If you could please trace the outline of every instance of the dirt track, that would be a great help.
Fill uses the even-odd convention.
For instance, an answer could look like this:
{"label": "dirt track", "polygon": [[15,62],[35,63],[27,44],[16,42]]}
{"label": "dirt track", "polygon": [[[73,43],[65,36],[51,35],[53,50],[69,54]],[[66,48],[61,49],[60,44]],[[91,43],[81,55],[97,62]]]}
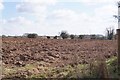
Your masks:
{"label": "dirt track", "polygon": [[42,62],[38,65],[47,66],[64,66],[68,64],[72,65],[77,63],[84,64],[82,63],[86,64],[90,62],[92,60],[100,58],[100,56],[102,57],[109,58],[112,56],[116,56],[117,49],[117,45],[115,39],[114,41],[102,40],[68,40],[46,39],[37,39],[19,38],[5,38],[1,39],[3,40],[2,48],[3,52],[2,58],[4,65],[13,66],[24,66],[29,63]]}

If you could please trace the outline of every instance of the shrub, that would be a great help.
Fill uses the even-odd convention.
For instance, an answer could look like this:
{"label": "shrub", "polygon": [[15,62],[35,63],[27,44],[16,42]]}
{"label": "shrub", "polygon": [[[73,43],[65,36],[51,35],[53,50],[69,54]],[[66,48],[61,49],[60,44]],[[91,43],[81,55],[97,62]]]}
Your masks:
{"label": "shrub", "polygon": [[92,36],[91,34],[91,39],[96,39],[96,35],[94,33]]}
{"label": "shrub", "polygon": [[70,37],[72,39],[76,38],[75,37],[75,35],[71,34]]}
{"label": "shrub", "polygon": [[68,35],[67,31],[62,31],[60,34],[60,35],[63,39],[67,39],[69,37],[69,33]]}
{"label": "shrub", "polygon": [[27,38],[37,38],[38,35],[34,33],[33,34],[29,34],[28,33]]}
{"label": "shrub", "polygon": [[14,36],[14,38],[19,38],[16,36]]}
{"label": "shrub", "polygon": [[77,38],[82,39],[84,38],[84,35],[78,35],[80,36]]}
{"label": "shrub", "polygon": [[5,38],[6,36],[7,35],[2,35],[2,38]]}
{"label": "shrub", "polygon": [[50,39],[50,36],[47,36],[47,39]]}
{"label": "shrub", "polygon": [[54,36],[54,39],[57,39],[57,36]]}

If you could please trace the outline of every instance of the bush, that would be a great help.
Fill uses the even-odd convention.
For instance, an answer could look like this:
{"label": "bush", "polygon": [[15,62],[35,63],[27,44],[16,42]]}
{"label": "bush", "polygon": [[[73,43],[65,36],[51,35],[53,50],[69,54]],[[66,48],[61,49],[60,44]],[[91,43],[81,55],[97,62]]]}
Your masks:
{"label": "bush", "polygon": [[75,35],[71,34],[70,37],[72,39],[76,38],[75,37]]}
{"label": "bush", "polygon": [[69,35],[66,31],[62,31],[60,34],[60,35],[63,39],[67,39],[69,36]]}
{"label": "bush", "polygon": [[78,35],[80,36],[77,38],[82,39],[84,38],[84,35]]}
{"label": "bush", "polygon": [[96,35],[94,33],[92,36],[91,34],[91,39],[96,39]]}
{"label": "bush", "polygon": [[57,36],[54,36],[54,39],[57,39]]}
{"label": "bush", "polygon": [[50,36],[47,36],[47,39],[50,39]]}
{"label": "bush", "polygon": [[6,38],[6,35],[2,35],[2,38]]}
{"label": "bush", "polygon": [[33,34],[29,34],[28,33],[27,38],[37,38],[38,35],[34,33]]}
{"label": "bush", "polygon": [[19,38],[16,36],[14,36],[14,38]]}

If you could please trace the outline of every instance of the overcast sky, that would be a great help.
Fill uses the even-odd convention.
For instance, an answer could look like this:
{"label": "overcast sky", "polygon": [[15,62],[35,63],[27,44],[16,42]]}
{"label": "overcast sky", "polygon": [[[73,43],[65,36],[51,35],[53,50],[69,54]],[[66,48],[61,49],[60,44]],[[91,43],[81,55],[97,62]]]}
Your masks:
{"label": "overcast sky", "polygon": [[4,0],[0,0],[0,24],[0,34],[11,35],[21,35],[25,33],[36,33],[40,35],[57,35],[63,30],[65,30],[72,34],[105,34],[105,29],[109,27],[112,27],[116,29],[118,27],[117,20],[113,18],[113,15],[117,14],[117,1],[119,0]]}

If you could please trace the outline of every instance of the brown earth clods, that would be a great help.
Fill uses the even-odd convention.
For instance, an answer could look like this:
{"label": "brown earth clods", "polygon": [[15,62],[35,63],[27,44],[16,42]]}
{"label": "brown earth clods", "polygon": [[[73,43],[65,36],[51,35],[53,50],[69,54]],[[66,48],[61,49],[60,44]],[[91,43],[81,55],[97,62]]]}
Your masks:
{"label": "brown earth clods", "polygon": [[115,40],[83,40],[75,39],[77,40],[63,39],[65,40],[59,39],[42,39],[38,38],[34,39],[24,38],[3,38],[2,41],[2,60],[4,64],[4,65],[11,66],[24,66],[27,64],[31,64],[37,62],[42,62],[38,65],[45,66],[50,66],[54,67],[58,66],[73,65],[74,67],[74,64],[87,64],[93,60],[103,58],[105,57],[106,59],[111,57],[112,56],[116,56],[117,54],[117,44]]}

